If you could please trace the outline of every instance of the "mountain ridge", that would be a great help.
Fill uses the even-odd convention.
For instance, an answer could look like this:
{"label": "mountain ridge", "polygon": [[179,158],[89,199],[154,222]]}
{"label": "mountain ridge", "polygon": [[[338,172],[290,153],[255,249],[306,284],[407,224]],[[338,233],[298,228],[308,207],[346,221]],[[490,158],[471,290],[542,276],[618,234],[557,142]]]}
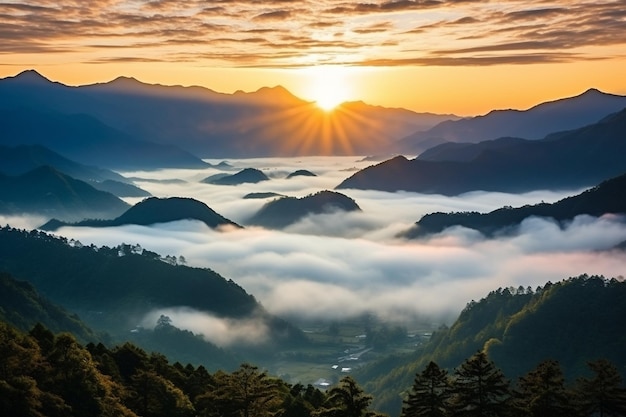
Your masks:
{"label": "mountain ridge", "polygon": [[488,145],[481,143],[468,146],[461,150],[466,153],[472,149],[480,148],[473,157],[464,160],[457,156],[449,158],[439,157],[433,160],[416,158],[412,160],[402,157],[397,157],[359,171],[338,185],[336,189],[352,188],[391,191],[400,190],[434,194],[455,195],[478,190],[487,191],[522,192],[540,189],[579,189],[595,185],[604,180],[626,172],[626,161],[620,157],[626,150],[626,108],[595,123],[577,129],[550,135],[540,140],[517,140],[502,146],[493,146],[498,140]]}
{"label": "mountain ridge", "polygon": [[589,88],[583,93],[570,97],[562,98],[537,104],[525,110],[492,110],[486,114],[453,121],[445,121],[425,131],[418,131],[404,138],[399,141],[397,151],[402,153],[419,154],[434,146],[447,142],[473,143],[505,137],[516,137],[533,140],[540,139],[553,132],[576,129],[599,121],[604,117],[612,113],[617,112],[626,107],[626,96],[622,96],[603,92],[595,88]]}
{"label": "mountain ridge", "polygon": [[47,231],[53,231],[65,226],[78,227],[110,227],[128,225],[151,225],[161,223],[165,223],[182,220],[197,220],[214,229],[223,226],[229,226],[241,228],[241,226],[221,216],[205,204],[192,198],[176,197],[163,198],[149,197],[131,207],[117,218],[110,220],[85,220],[75,223],[67,223],[53,219],[38,228]]}

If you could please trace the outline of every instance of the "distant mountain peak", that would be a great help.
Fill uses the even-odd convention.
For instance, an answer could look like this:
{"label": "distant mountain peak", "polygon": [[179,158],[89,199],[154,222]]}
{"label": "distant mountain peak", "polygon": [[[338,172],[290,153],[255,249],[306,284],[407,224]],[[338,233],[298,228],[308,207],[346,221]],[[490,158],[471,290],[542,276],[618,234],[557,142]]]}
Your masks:
{"label": "distant mountain peak", "polygon": [[52,81],[42,75],[37,71],[33,69],[29,69],[21,72],[12,78],[23,82],[31,84],[39,83],[41,84],[46,83],[51,83]]}

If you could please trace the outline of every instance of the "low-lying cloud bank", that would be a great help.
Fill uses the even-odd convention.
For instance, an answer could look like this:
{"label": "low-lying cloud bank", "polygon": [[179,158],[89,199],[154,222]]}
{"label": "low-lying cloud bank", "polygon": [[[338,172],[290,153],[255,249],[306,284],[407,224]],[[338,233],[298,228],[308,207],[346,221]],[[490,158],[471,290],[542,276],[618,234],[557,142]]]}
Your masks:
{"label": "low-lying cloud bank", "polygon": [[[513,234],[496,239],[486,239],[476,231],[454,227],[427,239],[410,241],[397,238],[398,232],[406,230],[424,214],[436,211],[490,211],[505,205],[516,206],[555,201],[581,191],[537,192],[518,195],[476,192],[456,197],[356,190],[342,190],[364,210],[358,213],[334,213],[308,217],[280,232],[257,228],[223,231],[211,230],[199,222],[185,221],[152,226],[129,226],[101,229],[65,227],[58,234],[89,244],[115,246],[121,243],[136,244],[162,255],[183,255],[190,266],[208,267],[239,284],[258,299],[269,312],[284,316],[338,319],[368,312],[391,318],[413,317],[436,322],[453,320],[466,303],[500,287],[537,286],[586,273],[611,277],[623,275],[626,270],[626,253],[610,249],[626,239],[626,226],[622,218],[607,215],[599,219],[581,215],[563,227],[548,219],[532,218],[525,220]],[[199,183],[211,170],[132,173],[132,177],[182,179],[184,183],[158,183],[150,180],[139,184],[156,196],[179,196],[199,199],[224,216],[241,224],[264,204],[265,200],[246,200],[242,198],[247,193],[269,191],[299,197],[324,189],[331,189],[347,177],[346,167],[368,165],[353,158],[299,158],[295,159],[263,159],[228,161],[239,168],[250,167],[263,169],[273,180],[237,186],[218,186]],[[225,335],[209,339],[221,345],[236,343],[250,328],[247,323],[234,323],[203,316],[179,308],[166,313],[162,310],[152,313],[170,315],[177,325],[205,335]],[[319,176],[285,179],[286,175],[298,169],[308,169]]]}
{"label": "low-lying cloud bank", "polygon": [[235,345],[256,345],[265,343],[268,339],[269,333],[266,323],[260,318],[236,319],[220,318],[210,314],[186,307],[172,307],[161,309],[155,309],[145,315],[141,323],[144,328],[153,328],[162,315],[169,317],[173,326],[191,331],[195,334],[201,336],[206,340],[221,347],[229,347]]}

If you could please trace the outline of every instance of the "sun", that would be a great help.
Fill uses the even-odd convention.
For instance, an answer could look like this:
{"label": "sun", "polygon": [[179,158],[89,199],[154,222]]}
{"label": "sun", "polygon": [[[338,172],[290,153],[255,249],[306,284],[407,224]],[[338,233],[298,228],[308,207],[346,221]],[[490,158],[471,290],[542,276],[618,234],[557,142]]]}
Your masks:
{"label": "sun", "polygon": [[351,89],[350,80],[346,68],[339,66],[318,66],[307,69],[307,96],[312,100],[323,110],[329,112],[336,108],[337,106],[351,98]]}

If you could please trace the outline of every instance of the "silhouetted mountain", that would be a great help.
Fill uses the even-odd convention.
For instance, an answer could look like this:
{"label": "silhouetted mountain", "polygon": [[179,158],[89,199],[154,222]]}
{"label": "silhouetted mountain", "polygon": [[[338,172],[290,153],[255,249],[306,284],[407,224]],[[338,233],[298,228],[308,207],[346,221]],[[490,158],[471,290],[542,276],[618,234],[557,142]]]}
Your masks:
{"label": "silhouetted mountain", "polygon": [[51,166],[69,176],[90,183],[111,180],[130,183],[130,181],[121,175],[113,171],[93,166],[88,166],[66,158],[55,152],[41,145],[23,145],[12,147],[4,146],[0,145],[0,172],[9,175],[20,175],[32,170],[43,165]]}
{"label": "silhouetted mountain", "polygon": [[86,324],[82,322],[78,316],[70,313],[61,307],[42,297],[30,283],[17,280],[8,273],[0,272],[0,321],[4,321],[23,331],[29,331],[39,322],[54,333],[69,332],[82,341],[96,341],[100,339]]}
{"label": "silhouetted mountain", "polygon": [[552,134],[541,140],[529,141],[507,138],[466,147],[461,150],[466,155],[473,154],[478,155],[469,160],[454,154],[455,148],[444,150],[434,160],[420,159],[409,160],[401,156],[361,170],[341,183],[337,188],[353,188],[392,191],[400,190],[451,195],[477,190],[512,192],[522,192],[539,189],[573,189],[591,186],[626,172],[626,160],[622,157],[626,152],[626,110],[622,110],[595,124],[571,131]]}
{"label": "silhouetted mountain", "polygon": [[313,177],[318,176],[310,171],[301,169],[302,170],[297,170],[289,174],[286,178],[288,179],[299,176],[309,176]]}
{"label": "silhouetted mountain", "polygon": [[220,185],[237,185],[245,183],[256,183],[269,180],[269,178],[260,170],[253,168],[246,168],[234,174],[228,175],[218,174],[208,177],[201,181],[206,183]]}
{"label": "silhouetted mountain", "polygon": [[586,373],[585,364],[589,361],[604,359],[612,361],[623,376],[626,370],[626,357],[622,354],[626,348],[626,340],[622,335],[623,318],[626,314],[626,283],[622,280],[584,275],[553,284],[549,283],[536,289],[520,287],[499,289],[490,293],[478,302],[471,300],[450,328],[445,327],[433,334],[431,340],[412,354],[392,357],[357,372],[357,377],[370,381],[364,388],[375,396],[374,408],[396,415],[401,408],[402,398],[397,394],[410,388],[416,374],[422,371],[429,362],[433,361],[443,368],[451,371],[476,352],[484,350],[507,377],[514,380],[532,370],[541,362],[549,358],[558,361],[567,380],[571,382]]}
{"label": "silhouetted mountain", "polygon": [[256,192],[254,193],[249,193],[247,194],[242,198],[247,199],[263,199],[277,197],[284,197],[284,195],[278,193],[272,192]]}
{"label": "silhouetted mountain", "polygon": [[[263,88],[251,93],[220,94],[206,88],[173,86],[148,85],[131,78],[121,77],[108,83],[72,87],[50,82],[33,71],[0,80],[1,109],[5,112],[28,108],[44,113],[70,115],[83,114],[99,120],[114,131],[116,138],[120,131],[134,140],[178,147],[204,158],[233,157],[351,154],[356,155],[385,153],[391,144],[417,130],[424,130],[442,121],[456,118],[450,115],[421,114],[402,109],[390,109],[358,103],[345,103],[329,114],[313,104],[297,98],[282,87]],[[13,145],[24,142],[16,137],[4,143]],[[61,152],[60,148],[47,144],[52,149]],[[76,158],[84,163],[88,159]],[[130,158],[123,163],[133,162]]]}
{"label": "silhouetted mountain", "polygon": [[359,206],[350,198],[340,193],[329,191],[323,191],[301,198],[289,197],[285,197],[266,203],[248,222],[249,224],[258,225],[269,228],[282,228],[294,223],[308,215],[315,214],[330,213],[336,211],[360,211]]}
{"label": "silhouetted mountain", "polygon": [[438,233],[451,226],[461,226],[477,230],[487,236],[505,232],[518,225],[525,219],[532,216],[550,218],[562,223],[584,214],[597,217],[607,214],[626,214],[626,174],[603,182],[599,185],[578,195],[566,198],[552,204],[543,203],[515,208],[505,207],[483,214],[476,212],[443,213],[439,212],[425,215],[408,231],[402,235],[408,238],[416,238],[431,234]]}
{"label": "silhouetted mountain", "polygon": [[113,180],[107,180],[100,182],[90,184],[95,188],[99,190],[108,192],[116,196],[121,197],[148,197],[152,195],[150,193],[134,185],[125,182],[121,182]]}
{"label": "silhouetted mountain", "polygon": [[90,185],[82,181],[74,179],[48,166],[42,166],[19,176],[6,176],[0,175],[0,212],[7,214],[35,214],[50,217],[62,218],[68,220],[78,220],[86,217],[97,218],[109,218],[117,216],[126,210],[130,206],[113,195],[96,189]]}
{"label": "silhouetted mountain", "polygon": [[128,335],[129,330],[134,328],[147,313],[157,308],[186,307],[221,318],[256,320],[260,326],[268,326],[268,345],[279,345],[289,343],[299,343],[303,337],[302,333],[284,321],[270,315],[243,288],[207,268],[194,268],[174,263],[169,255],[163,258],[159,254],[124,244],[114,248],[105,247],[85,246],[75,241],[57,237],[38,231],[25,231],[4,227],[0,231],[0,269],[29,282],[44,296],[70,310],[77,312],[92,328],[109,332],[112,336]]}
{"label": "silhouetted mountain", "polygon": [[151,196],[148,192],[131,184],[130,180],[113,171],[92,166],[87,166],[68,159],[40,145],[22,145],[13,147],[0,146],[0,173],[14,176],[22,174],[44,165],[50,166],[63,173],[73,178],[86,182],[99,190],[108,192],[118,197],[142,197]]}
{"label": "silhouetted mountain", "polygon": [[220,215],[203,203],[195,199],[178,197],[164,198],[150,197],[136,204],[120,216],[112,220],[85,220],[75,223],[64,223],[54,219],[41,226],[40,229],[51,231],[64,226],[85,227],[107,227],[127,225],[149,225],[184,220],[199,220],[211,228],[217,228],[221,226],[227,226],[242,227]]}
{"label": "silhouetted mountain", "polygon": [[419,131],[405,138],[398,143],[398,153],[418,154],[434,146],[447,142],[469,142],[474,143],[504,137],[518,137],[528,139],[540,139],[553,132],[576,129],[597,122],[608,115],[626,107],[626,96],[622,96],[604,93],[596,89],[590,89],[580,95],[539,104],[527,110],[494,110],[485,115],[457,120],[443,122],[426,131]]}
{"label": "silhouetted mountain", "polygon": [[[20,145],[42,145],[75,160],[88,164],[120,169],[150,169],[171,167],[202,168],[208,166],[203,161],[173,145],[156,144],[146,140],[139,140],[120,130],[109,127],[93,116],[84,113],[70,114],[63,114],[48,110],[35,110],[28,108],[16,107],[7,109],[0,105],[0,122],[4,131],[0,144],[9,146]],[[3,92],[0,87],[0,97]]]}

